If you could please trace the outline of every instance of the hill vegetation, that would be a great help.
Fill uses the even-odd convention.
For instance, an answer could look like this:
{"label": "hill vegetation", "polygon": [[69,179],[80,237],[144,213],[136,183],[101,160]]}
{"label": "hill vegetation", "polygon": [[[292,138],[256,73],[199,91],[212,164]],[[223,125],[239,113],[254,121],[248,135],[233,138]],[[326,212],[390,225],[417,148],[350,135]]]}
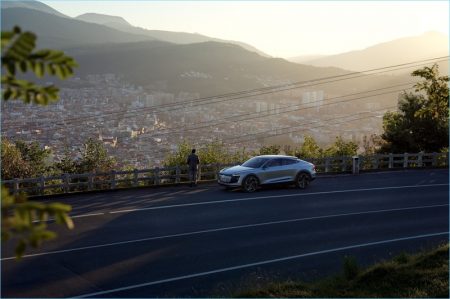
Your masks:
{"label": "hill vegetation", "polygon": [[417,254],[410,255],[403,253],[388,261],[383,261],[366,269],[361,269],[354,258],[347,258],[344,262],[342,274],[332,277],[322,279],[312,282],[293,281],[287,282],[274,282],[265,288],[244,291],[236,296],[247,298],[295,298],[366,298],[370,297],[391,298],[449,298],[449,245],[445,244],[435,249]]}

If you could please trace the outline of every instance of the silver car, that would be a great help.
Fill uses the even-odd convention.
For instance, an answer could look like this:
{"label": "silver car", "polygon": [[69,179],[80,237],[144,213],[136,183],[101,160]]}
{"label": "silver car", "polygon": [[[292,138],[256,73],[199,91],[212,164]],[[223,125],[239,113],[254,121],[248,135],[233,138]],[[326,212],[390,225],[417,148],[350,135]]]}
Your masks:
{"label": "silver car", "polygon": [[294,183],[298,188],[302,189],[306,188],[311,181],[316,178],[316,172],[314,164],[308,162],[292,156],[276,155],[264,155],[251,158],[241,165],[223,169],[219,172],[218,183],[228,188],[240,187],[247,192],[253,192],[257,190],[259,186],[271,184],[290,183]]}

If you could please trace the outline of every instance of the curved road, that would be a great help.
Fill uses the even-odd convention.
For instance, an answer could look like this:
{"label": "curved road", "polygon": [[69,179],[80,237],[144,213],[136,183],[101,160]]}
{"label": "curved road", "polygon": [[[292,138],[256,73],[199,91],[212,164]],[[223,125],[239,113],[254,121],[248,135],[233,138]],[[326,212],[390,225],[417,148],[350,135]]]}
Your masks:
{"label": "curved road", "polygon": [[320,177],[305,190],[275,187],[248,194],[237,191],[225,191],[214,184],[202,185],[192,188],[185,186],[112,191],[56,197],[48,201],[66,202],[73,206],[72,214],[76,228],[71,231],[49,224],[60,233],[58,239],[46,243],[38,250],[30,250],[20,263],[14,260],[11,244],[2,244],[2,297],[191,297],[232,296],[243,289],[263,285],[268,281],[292,279],[310,280],[341,271],[344,256],[354,256],[360,264],[366,265],[403,252],[415,252],[448,241],[449,221],[449,169],[435,170],[413,170],[328,177]]}

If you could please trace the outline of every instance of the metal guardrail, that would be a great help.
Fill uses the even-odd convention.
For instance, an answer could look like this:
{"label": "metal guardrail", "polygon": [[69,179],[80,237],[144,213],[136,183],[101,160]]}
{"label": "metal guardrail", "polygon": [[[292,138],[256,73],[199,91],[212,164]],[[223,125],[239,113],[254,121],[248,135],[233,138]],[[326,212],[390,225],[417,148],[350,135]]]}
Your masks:
{"label": "metal guardrail", "polygon": [[[123,188],[177,184],[189,181],[188,170],[187,166],[146,169],[136,169],[129,171],[113,171],[105,173],[63,174],[59,176],[54,176],[7,180],[2,182],[13,194],[26,193],[30,195],[63,194],[67,193],[100,190],[109,190]],[[336,173],[352,173],[356,174],[363,171],[406,168],[425,168],[448,167],[449,153],[423,153],[411,154],[406,153],[402,154],[395,154],[364,156],[352,156],[317,158],[308,160],[316,165],[317,174]],[[198,175],[199,181],[206,181],[217,180],[220,169],[237,164],[211,164],[209,165],[200,165]]]}

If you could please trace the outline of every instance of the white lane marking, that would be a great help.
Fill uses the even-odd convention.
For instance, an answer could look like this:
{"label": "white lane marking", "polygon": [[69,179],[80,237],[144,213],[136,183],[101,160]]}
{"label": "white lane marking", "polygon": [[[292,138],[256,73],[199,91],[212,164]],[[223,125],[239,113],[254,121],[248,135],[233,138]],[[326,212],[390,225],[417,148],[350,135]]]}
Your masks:
{"label": "white lane marking", "polygon": [[[425,209],[448,206],[450,204],[439,204],[441,205],[418,206],[402,208],[365,211],[361,212],[346,213],[300,218],[266,222],[260,223],[226,227],[204,230],[160,236],[146,238],[133,240],[116,242],[104,244],[61,250],[52,251],[34,254],[24,255],[23,258],[63,253],[91,249],[121,245],[134,243],[179,237],[180,237],[204,234],[209,233],[248,228],[258,227],[272,225],[289,223],[313,220],[332,218],[351,216],[380,213],[404,211],[410,210]],[[6,258],[2,258],[1,261],[15,259],[15,257],[8,257]]]}
{"label": "white lane marking", "polygon": [[69,216],[72,218],[80,218],[85,217],[96,216],[103,215],[106,213],[94,213],[90,214],[86,214],[80,215]]}
{"label": "white lane marking", "polygon": [[396,242],[412,240],[446,235],[450,235],[448,231],[446,232],[442,232],[430,234],[419,235],[406,237],[372,242],[340,247],[307,253],[291,256],[283,257],[275,259],[267,260],[224,268],[203,272],[154,281],[132,285],[124,287],[91,293],[73,297],[74,298],[83,298],[115,293],[122,291],[144,287],[176,281],[193,278],[215,274],[225,272],[258,266],[274,263],[292,260],[311,256],[330,253],[347,250],[391,243]]}
{"label": "white lane marking", "polygon": [[341,193],[360,192],[365,191],[388,190],[396,189],[415,188],[428,187],[447,186],[450,184],[429,184],[427,185],[414,185],[406,186],[384,187],[373,188],[355,189],[339,190],[318,192],[304,193],[291,194],[283,195],[263,196],[257,197],[250,197],[224,200],[203,202],[171,205],[160,206],[144,208],[140,208],[121,210],[113,211],[109,212],[110,214],[123,213],[144,211],[151,210],[163,209],[183,207],[216,204],[234,202],[255,200],[260,199],[280,198],[291,197],[296,197],[316,195],[330,194]]}

